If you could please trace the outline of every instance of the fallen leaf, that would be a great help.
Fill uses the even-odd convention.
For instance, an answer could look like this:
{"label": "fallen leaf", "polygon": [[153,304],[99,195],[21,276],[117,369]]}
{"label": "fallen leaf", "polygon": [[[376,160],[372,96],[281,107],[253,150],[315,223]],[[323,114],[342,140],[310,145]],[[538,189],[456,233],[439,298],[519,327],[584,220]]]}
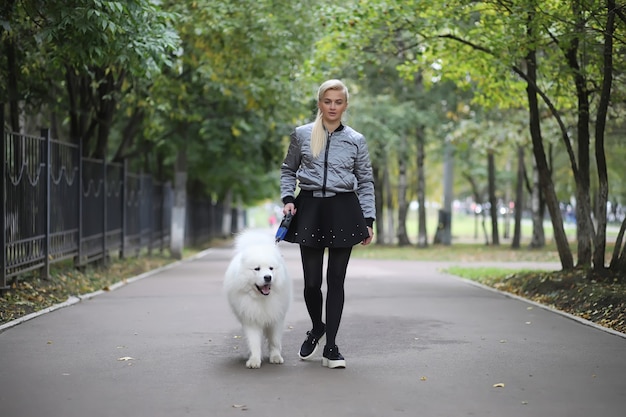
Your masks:
{"label": "fallen leaf", "polygon": [[424,376],[423,376],[419,379],[422,381],[426,381],[428,379]]}
{"label": "fallen leaf", "polygon": [[495,388],[504,388],[505,384],[504,386],[504,383],[497,383],[492,386]]}
{"label": "fallen leaf", "polygon": [[127,361],[134,360],[135,358],[128,356],[124,356],[126,357],[122,357],[118,358],[118,361]]}

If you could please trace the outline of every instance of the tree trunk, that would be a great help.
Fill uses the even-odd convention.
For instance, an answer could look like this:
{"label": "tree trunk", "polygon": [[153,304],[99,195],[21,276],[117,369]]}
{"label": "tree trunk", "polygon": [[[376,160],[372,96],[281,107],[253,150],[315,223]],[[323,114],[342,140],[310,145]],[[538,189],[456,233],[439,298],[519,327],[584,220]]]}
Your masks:
{"label": "tree trunk", "polygon": [[233,231],[233,194],[231,189],[226,191],[223,200],[223,211],[221,233],[221,237],[225,238],[230,237]]}
{"label": "tree trunk", "polygon": [[13,132],[20,132],[20,122],[18,80],[19,69],[18,68],[16,54],[16,49],[13,37],[7,36],[4,43],[4,46],[7,59],[7,84],[6,84],[9,106],[9,123]]}
{"label": "tree trunk", "polygon": [[[548,167],[544,148],[541,133],[537,93],[536,58],[534,50],[530,50],[526,58],[527,69],[528,73],[527,92],[529,107],[529,124],[533,147],[533,153],[539,175],[539,183],[551,217],[557,249],[562,267],[566,270],[573,269],[574,265],[572,253],[564,230],[563,222],[550,171]],[[529,35],[532,31],[531,26],[529,23]],[[530,16],[531,21],[534,16]]]}
{"label": "tree trunk", "polygon": [[65,69],[65,87],[67,94],[68,101],[69,127],[69,137],[71,142],[75,144],[79,144],[81,135],[80,134],[78,123],[79,119],[78,118],[79,111],[78,110],[78,78],[73,73],[73,69],[68,66]]}
{"label": "tree trunk", "polygon": [[375,225],[376,231],[375,236],[377,236],[376,243],[384,243],[385,228],[383,219],[384,215],[383,198],[383,194],[381,172],[376,163],[372,165],[373,172],[373,176],[375,180],[376,187],[375,188],[375,197],[376,219]]}
{"label": "tree trunk", "polygon": [[590,112],[589,97],[590,93],[584,73],[584,68],[580,67],[578,60],[579,50],[579,37],[585,37],[585,20],[579,2],[572,2],[572,11],[576,20],[573,26],[574,35],[565,51],[566,60],[573,74],[577,100],[577,135],[578,157],[578,169],[575,173],[576,189],[576,214],[578,257],[577,266],[586,267],[591,265],[592,244],[594,232],[591,217],[590,184]]}
{"label": "tree trunk", "polygon": [[614,272],[620,272],[626,276],[626,245],[623,245],[623,238],[626,231],[626,216],[622,222],[622,223],[616,239],[616,241],[610,262],[609,269]]}
{"label": "tree trunk", "polygon": [[187,195],[186,191],[187,183],[187,162],[186,147],[183,143],[178,152],[175,164],[174,189],[174,193],[172,213],[170,249],[172,256],[176,259],[182,259],[185,240],[186,212],[187,202]]}
{"label": "tree trunk", "polygon": [[425,196],[426,192],[425,187],[425,172],[424,168],[425,148],[425,139],[424,126],[418,127],[416,136],[417,142],[417,190],[418,212],[418,238],[417,247],[428,247],[428,241],[426,223],[426,209]]}
{"label": "tree trunk", "polygon": [[388,166],[385,166],[383,173],[383,187],[386,192],[385,195],[385,203],[387,214],[386,220],[387,224],[386,226],[387,230],[386,234],[383,238],[383,243],[393,244],[395,227],[394,226],[394,220],[393,199]]}
{"label": "tree trunk", "polygon": [[451,229],[452,214],[451,210],[452,206],[453,181],[454,161],[452,144],[446,141],[444,148],[444,161],[443,186],[444,190],[443,203],[443,209],[439,211],[439,218],[438,227],[435,235],[434,242],[437,244],[450,245],[452,236]]}
{"label": "tree trunk", "polygon": [[489,236],[487,229],[486,222],[487,215],[485,210],[483,210],[480,215],[481,217],[481,227],[482,229],[485,242],[485,245],[490,245]]}
{"label": "tree trunk", "polygon": [[490,206],[490,212],[492,236],[492,244],[498,247],[499,243],[498,218],[498,211],[496,195],[495,174],[495,166],[494,153],[490,150],[487,155],[488,159],[488,190]]}
{"label": "tree trunk", "polygon": [[99,82],[96,99],[98,104],[96,113],[97,125],[97,136],[96,147],[93,156],[100,159],[106,159],[108,145],[108,141],[116,105],[115,95],[117,88],[115,78],[114,80],[113,72],[109,72],[105,75],[103,70],[99,70],[95,73],[102,78]]}
{"label": "tree trunk", "polygon": [[122,133],[122,140],[114,156],[113,161],[119,162],[128,156],[128,152],[134,144],[136,137],[144,119],[145,114],[144,110],[137,107],[135,107],[131,116],[124,127]]}
{"label": "tree trunk", "polygon": [[518,146],[518,166],[517,175],[516,194],[514,208],[514,230],[511,248],[518,249],[521,247],[521,223],[524,204],[524,180],[525,176],[524,157],[524,149],[522,146]]}
{"label": "tree trunk", "polygon": [[605,268],[606,239],[607,209],[606,211],[609,190],[604,140],[605,127],[612,86],[613,62],[613,33],[615,29],[615,11],[616,9],[614,0],[607,0],[607,18],[606,29],[604,32],[604,54],[603,79],[601,93],[597,113],[595,135],[595,154],[598,177],[598,203],[599,207],[597,215],[597,231],[594,242],[593,265],[594,270],[600,270]]}
{"label": "tree trunk", "polygon": [[474,210],[474,215],[475,231],[474,238],[478,240],[479,218],[480,216],[480,222],[483,232],[484,232],[485,244],[489,246],[489,237],[486,229],[485,220],[485,212],[483,203],[482,194],[479,190],[475,180],[473,176],[468,172],[464,172],[462,175],[470,184],[472,191],[473,196],[477,207],[482,207],[480,212]]}
{"label": "tree trunk", "polygon": [[[108,87],[108,81],[102,81],[99,87],[97,99],[98,103],[98,107],[96,111],[96,117],[98,125],[96,132],[96,146],[92,155],[94,158],[101,159],[106,159],[108,138],[110,130],[110,125],[113,114],[109,107],[110,101],[114,101],[110,94],[110,90]],[[103,98],[109,95],[109,99]]]}
{"label": "tree trunk", "polygon": [[535,163],[534,163],[533,168],[533,184],[531,196],[532,233],[530,245],[531,248],[541,248],[545,246],[545,236],[543,224],[544,217],[544,213],[542,209],[540,176]]}
{"label": "tree trunk", "polygon": [[409,204],[406,200],[406,196],[408,187],[407,185],[406,164],[406,158],[403,154],[398,161],[399,172],[398,177],[398,228],[397,230],[398,246],[406,246],[411,244],[410,240],[409,240],[406,228],[406,222]]}
{"label": "tree trunk", "polygon": [[511,174],[511,161],[509,158],[506,163],[507,180],[506,181],[504,203],[503,224],[503,239],[510,239],[510,211],[511,191]]}
{"label": "tree trunk", "polygon": [[73,67],[69,66],[65,68],[66,88],[69,105],[69,113],[70,139],[72,143],[78,144],[82,142],[83,156],[89,156],[93,153],[90,144],[96,125],[95,120],[91,120],[92,108],[90,104],[92,102],[91,83],[88,77],[84,75],[80,75]]}

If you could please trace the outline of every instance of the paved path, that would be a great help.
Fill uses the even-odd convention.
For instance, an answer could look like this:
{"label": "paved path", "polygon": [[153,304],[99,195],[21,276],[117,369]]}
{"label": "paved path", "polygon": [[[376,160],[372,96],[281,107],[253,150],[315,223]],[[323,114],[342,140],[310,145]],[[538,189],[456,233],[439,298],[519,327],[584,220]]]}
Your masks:
{"label": "paved path", "polygon": [[232,250],[227,248],[213,249],[193,261],[183,262],[118,289],[25,322],[0,333],[0,417],[131,417],[226,416],[317,417],[456,416],[620,417],[626,414],[626,337],[610,333],[537,306],[441,273],[442,263],[352,259],[346,286],[346,305],[338,342],[347,360],[347,370],[331,370],[321,367],[320,360],[301,362],[295,354],[309,327],[302,296],[302,282],[298,251],[293,245],[281,243],[295,284],[294,304],[288,315],[283,366],[264,363],[260,370],[245,369],[245,342],[221,292],[221,280]]}

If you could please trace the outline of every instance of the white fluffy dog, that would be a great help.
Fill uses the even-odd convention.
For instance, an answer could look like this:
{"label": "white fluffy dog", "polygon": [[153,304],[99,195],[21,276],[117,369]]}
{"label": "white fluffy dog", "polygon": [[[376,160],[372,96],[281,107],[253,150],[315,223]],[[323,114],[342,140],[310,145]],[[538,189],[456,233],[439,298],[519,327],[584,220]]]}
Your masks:
{"label": "white fluffy dog", "polygon": [[230,307],[241,324],[249,348],[249,357],[245,365],[249,368],[260,368],[263,342],[267,339],[269,350],[269,362],[279,364],[284,362],[281,352],[285,318],[292,300],[292,283],[287,273],[285,262],[273,237],[266,232],[250,229],[238,235],[235,240],[235,253],[225,273],[224,288]]}

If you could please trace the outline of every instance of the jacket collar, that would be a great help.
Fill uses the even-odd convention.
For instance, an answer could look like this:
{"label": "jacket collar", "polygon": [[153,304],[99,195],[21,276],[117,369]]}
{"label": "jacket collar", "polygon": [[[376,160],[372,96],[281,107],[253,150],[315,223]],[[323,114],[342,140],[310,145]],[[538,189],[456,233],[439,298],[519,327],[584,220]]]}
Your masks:
{"label": "jacket collar", "polygon": [[[339,132],[343,130],[345,126],[340,122],[339,126],[332,132],[331,133]],[[328,130],[325,125],[324,128],[324,129],[327,133],[328,131]]]}

